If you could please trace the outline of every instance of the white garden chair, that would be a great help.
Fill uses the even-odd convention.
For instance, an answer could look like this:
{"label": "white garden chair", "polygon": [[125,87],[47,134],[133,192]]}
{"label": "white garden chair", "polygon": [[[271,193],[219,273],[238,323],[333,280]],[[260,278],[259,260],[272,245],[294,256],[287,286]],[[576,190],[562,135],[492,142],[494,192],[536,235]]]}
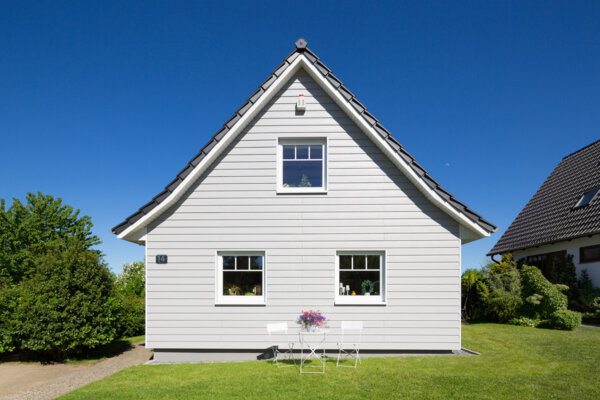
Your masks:
{"label": "white garden chair", "polygon": [[[342,333],[341,340],[338,344],[338,349],[339,351],[336,366],[349,367],[357,368],[356,367],[358,363],[362,363],[359,354],[363,325],[363,321],[341,321],[341,327]],[[340,365],[340,361],[344,361],[347,359],[354,359],[354,365]]]}
{"label": "white garden chair", "polygon": [[[296,364],[295,360],[293,356],[293,352],[294,342],[289,340],[290,338],[288,334],[288,326],[286,322],[280,323],[273,323],[267,324],[267,331],[270,338],[274,335],[283,335],[287,341],[287,349],[282,351],[281,348],[284,347],[278,344],[273,347],[273,352],[274,356],[273,361],[277,366],[278,368],[295,366]],[[280,365],[279,361],[284,361],[282,360],[292,361],[294,365]]]}

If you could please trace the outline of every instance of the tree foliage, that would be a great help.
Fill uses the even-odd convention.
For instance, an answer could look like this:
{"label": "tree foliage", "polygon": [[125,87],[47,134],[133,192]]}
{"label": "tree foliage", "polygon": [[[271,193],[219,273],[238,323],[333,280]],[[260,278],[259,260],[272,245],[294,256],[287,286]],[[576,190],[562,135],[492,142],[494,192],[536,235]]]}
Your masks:
{"label": "tree foliage", "polygon": [[64,242],[70,238],[77,239],[86,250],[101,242],[99,238],[90,232],[93,225],[89,216],[80,216],[80,210],[75,210],[70,206],[62,204],[62,199],[47,195],[38,194],[27,193],[25,205],[15,197],[11,206],[7,210],[5,200],[0,198],[0,284],[14,284],[31,275],[35,272],[35,249],[50,242]]}
{"label": "tree foliage", "polygon": [[143,334],[145,329],[145,261],[138,261],[123,265],[122,273],[115,280],[116,298],[118,302],[119,312],[119,316],[117,328],[117,334],[120,336],[134,336]]}
{"label": "tree foliage", "polygon": [[515,315],[522,305],[523,301],[521,295],[521,280],[519,272],[514,268],[504,270],[507,272],[490,274],[485,280],[486,285],[489,289],[489,293],[485,299],[486,305],[486,313],[488,317],[497,322],[506,322]]}

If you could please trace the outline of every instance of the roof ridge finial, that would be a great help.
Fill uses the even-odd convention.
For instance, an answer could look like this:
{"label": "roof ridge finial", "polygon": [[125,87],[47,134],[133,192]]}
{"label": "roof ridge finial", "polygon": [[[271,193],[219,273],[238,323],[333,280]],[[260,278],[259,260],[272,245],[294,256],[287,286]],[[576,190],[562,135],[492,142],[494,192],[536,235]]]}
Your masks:
{"label": "roof ridge finial", "polygon": [[298,50],[302,50],[306,49],[307,45],[307,41],[303,38],[299,38],[295,43],[295,45]]}

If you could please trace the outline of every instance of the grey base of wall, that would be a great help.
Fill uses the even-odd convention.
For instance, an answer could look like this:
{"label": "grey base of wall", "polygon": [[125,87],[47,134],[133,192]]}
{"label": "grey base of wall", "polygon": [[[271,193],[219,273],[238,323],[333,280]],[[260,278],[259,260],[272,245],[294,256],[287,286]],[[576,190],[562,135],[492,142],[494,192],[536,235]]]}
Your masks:
{"label": "grey base of wall", "polygon": [[[264,360],[268,360],[272,358],[272,349],[256,350],[230,350],[220,349],[210,350],[188,349],[154,349],[154,358],[145,364],[191,363],[214,362],[234,362]],[[380,357],[432,356],[447,356],[458,355],[463,356],[478,355],[479,353],[463,348],[459,350],[437,351],[420,351],[416,350],[398,351],[378,351],[360,350],[361,358]],[[337,358],[337,350],[331,349],[326,350],[327,357],[333,358]]]}

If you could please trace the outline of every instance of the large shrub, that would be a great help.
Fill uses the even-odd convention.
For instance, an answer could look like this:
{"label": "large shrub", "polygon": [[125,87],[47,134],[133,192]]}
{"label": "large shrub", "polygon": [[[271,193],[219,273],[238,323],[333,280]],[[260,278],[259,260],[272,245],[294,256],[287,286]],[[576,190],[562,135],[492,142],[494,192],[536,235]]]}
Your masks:
{"label": "large shrub", "polygon": [[117,291],[126,296],[132,296],[143,297],[145,292],[145,261],[138,261],[136,262],[127,263],[122,266],[122,272],[116,279],[115,284]]}
{"label": "large shrub", "polygon": [[586,269],[583,269],[577,282],[577,297],[574,306],[570,308],[572,308],[586,313],[593,312],[595,308],[594,304],[594,300],[600,297],[600,288],[594,287],[588,273]]}
{"label": "large shrub", "polygon": [[118,309],[117,334],[118,337],[130,337],[144,334],[145,328],[145,302],[143,297],[129,296],[118,298]]}
{"label": "large shrub", "polygon": [[7,285],[0,288],[0,354],[13,351],[17,345],[17,329],[15,317],[15,313],[18,293],[16,289],[13,287]]}
{"label": "large shrub", "polygon": [[116,316],[114,303],[111,297],[113,290],[113,278],[98,252],[86,248],[86,244],[74,239],[68,239],[64,242],[51,242],[37,250],[35,259],[37,263],[35,274],[18,285],[19,299],[15,313],[20,339],[20,348],[56,360],[112,341],[115,337]]}
{"label": "large shrub", "polygon": [[519,273],[516,269],[506,269],[506,272],[492,274],[487,277],[485,282],[489,292],[485,299],[486,307],[486,314],[491,320],[499,322],[505,322],[514,316],[521,307],[523,303],[521,296],[521,281]]}
{"label": "large shrub", "polygon": [[527,300],[524,305],[523,312],[527,315],[532,317],[538,315],[543,319],[549,318],[557,311],[567,309],[567,296],[561,292],[562,286],[552,284],[546,279],[538,268],[531,266],[523,265],[521,269],[522,297]]}
{"label": "large shrub", "polygon": [[553,313],[547,321],[543,322],[538,326],[546,328],[564,330],[572,330],[576,328],[581,325],[582,319],[581,313],[574,311],[562,309]]}
{"label": "large shrub", "polygon": [[118,301],[119,308],[117,334],[120,337],[134,336],[143,334],[145,330],[145,261],[139,261],[123,265],[123,271],[115,280],[116,297]]}
{"label": "large shrub", "polygon": [[461,281],[461,298],[463,318],[466,320],[481,319],[484,315],[484,304],[483,299],[487,297],[488,292],[489,292],[484,282],[485,274],[481,271],[474,269],[468,269],[462,274]]}

